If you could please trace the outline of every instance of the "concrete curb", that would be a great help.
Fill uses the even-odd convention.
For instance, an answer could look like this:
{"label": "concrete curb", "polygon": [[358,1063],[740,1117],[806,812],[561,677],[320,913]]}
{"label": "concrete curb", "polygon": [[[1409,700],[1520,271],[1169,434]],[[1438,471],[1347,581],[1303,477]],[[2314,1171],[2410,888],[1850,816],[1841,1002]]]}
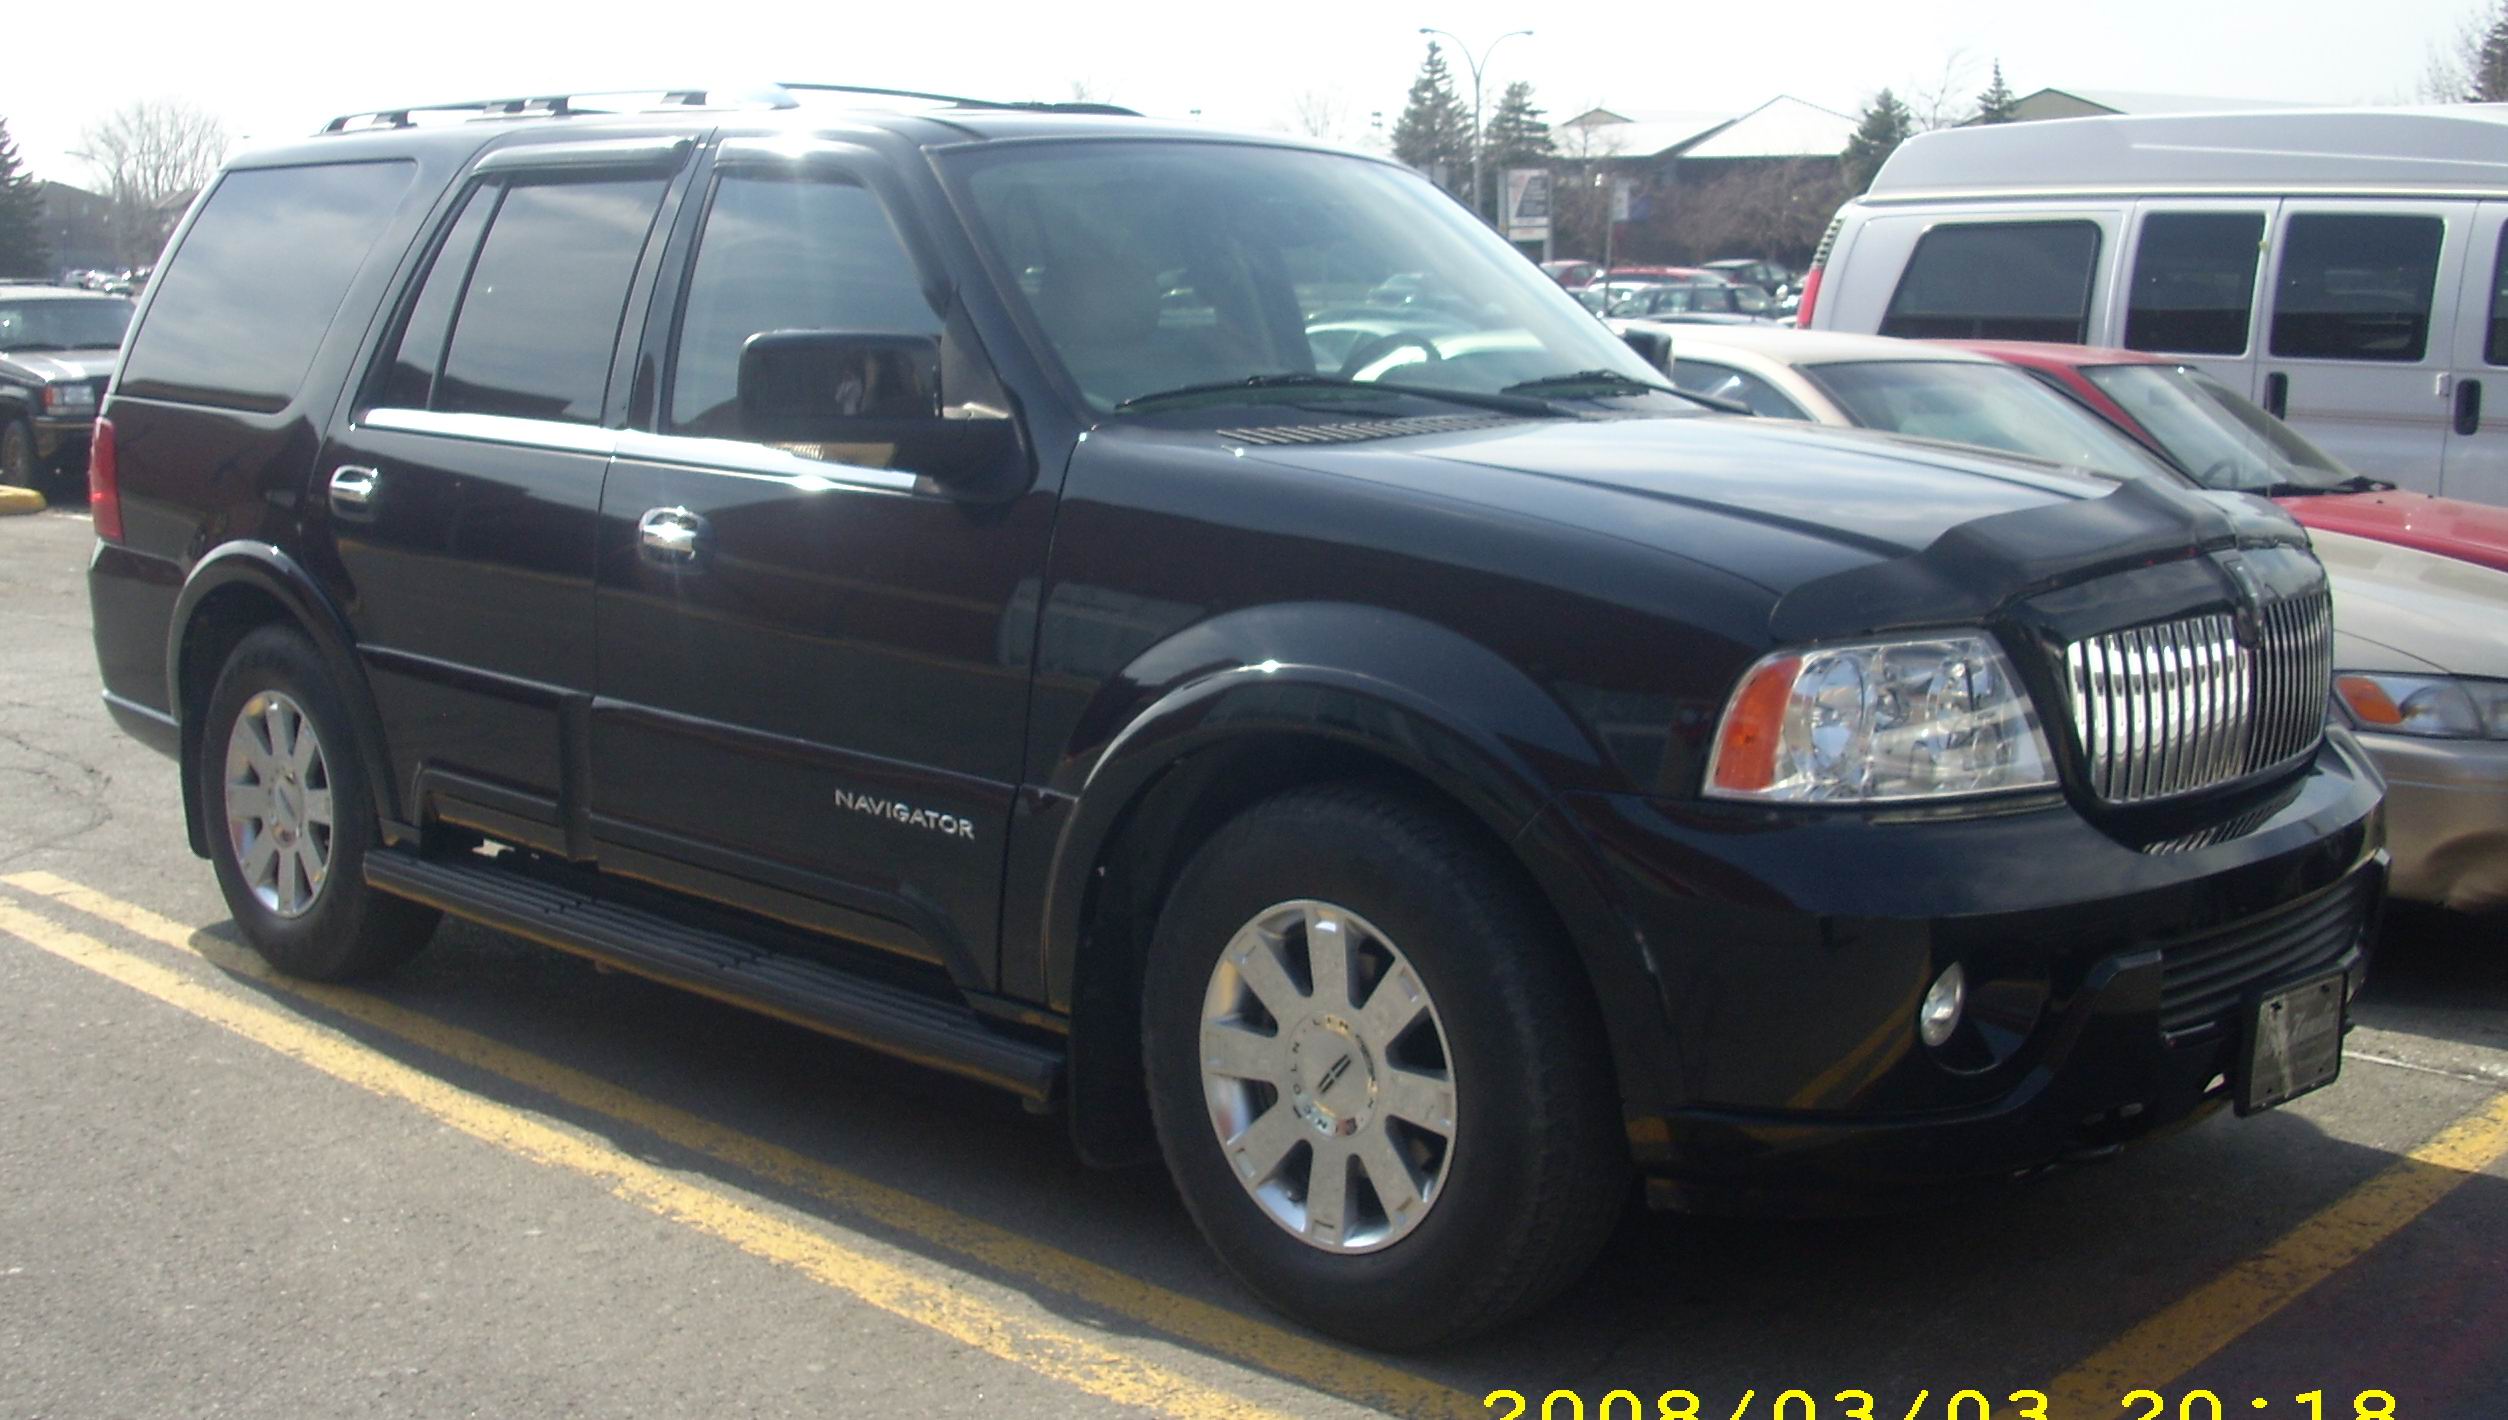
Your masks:
{"label": "concrete curb", "polygon": [[0,516],[41,512],[47,505],[42,495],[34,489],[11,486],[0,486]]}

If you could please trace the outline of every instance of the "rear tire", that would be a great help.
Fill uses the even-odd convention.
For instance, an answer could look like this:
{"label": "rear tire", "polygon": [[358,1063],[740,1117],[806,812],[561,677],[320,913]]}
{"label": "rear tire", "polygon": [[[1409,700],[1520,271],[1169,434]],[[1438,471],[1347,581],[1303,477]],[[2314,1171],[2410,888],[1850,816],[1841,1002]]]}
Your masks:
{"label": "rear tire", "polygon": [[0,486],[40,488],[43,471],[37,458],[33,429],[23,417],[17,417],[0,424]]}
{"label": "rear tire", "polygon": [[[1194,1220],[1228,1267],[1273,1306],[1329,1334],[1387,1350],[1432,1346],[1502,1325],[1544,1304],[1585,1271],[1627,1204],[1629,1167],[1600,1022],[1573,954],[1517,870],[1467,823],[1427,802],[1361,785],[1295,790],[1243,812],[1193,855],[1162,910],[1146,975],[1144,1013],[1147,1084],[1163,1153]],[[1331,986],[1336,961],[1349,989]]]}
{"label": "rear tire", "polygon": [[316,649],[292,628],[268,625],[245,636],[228,660],[209,698],[193,768],[217,881],[247,942],[274,967],[293,976],[330,981],[378,974],[400,964],[425,945],[440,915],[433,910],[377,891],[363,881],[363,859],[379,843],[379,823],[348,716]]}

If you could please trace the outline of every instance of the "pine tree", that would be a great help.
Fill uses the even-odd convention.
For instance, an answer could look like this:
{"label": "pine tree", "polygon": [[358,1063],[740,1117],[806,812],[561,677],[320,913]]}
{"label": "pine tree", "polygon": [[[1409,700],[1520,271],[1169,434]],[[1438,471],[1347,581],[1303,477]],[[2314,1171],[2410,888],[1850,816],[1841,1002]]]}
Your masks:
{"label": "pine tree", "polygon": [[1914,131],[1913,113],[1887,88],[1880,90],[1862,111],[1856,132],[1851,136],[1840,160],[1851,195],[1864,192],[1887,159]]}
{"label": "pine tree", "polygon": [[44,206],[37,180],[24,170],[15,141],[7,130],[7,120],[0,116],[0,276],[50,276],[50,256],[42,222]]}
{"label": "pine tree", "polygon": [[1534,103],[1532,87],[1526,80],[1508,83],[1484,129],[1483,164],[1490,175],[1487,202],[1492,210],[1485,215],[1495,222],[1505,189],[1504,173],[1511,168],[1547,167],[1556,153],[1543,110]]}
{"label": "pine tree", "polygon": [[2488,103],[2508,101],[2508,0],[2502,0],[2497,13],[2482,34],[2479,46],[2470,56],[2466,102]]}
{"label": "pine tree", "polygon": [[2000,124],[2016,121],[2013,109],[2017,97],[2006,85],[1998,59],[1993,64],[1990,84],[1978,95],[1976,116],[1970,121],[1976,124]]}
{"label": "pine tree", "polygon": [[1432,176],[1441,164],[1446,169],[1446,182],[1451,188],[1468,182],[1471,128],[1470,113],[1456,94],[1452,77],[1438,44],[1432,39],[1393,132],[1393,149],[1396,160]]}

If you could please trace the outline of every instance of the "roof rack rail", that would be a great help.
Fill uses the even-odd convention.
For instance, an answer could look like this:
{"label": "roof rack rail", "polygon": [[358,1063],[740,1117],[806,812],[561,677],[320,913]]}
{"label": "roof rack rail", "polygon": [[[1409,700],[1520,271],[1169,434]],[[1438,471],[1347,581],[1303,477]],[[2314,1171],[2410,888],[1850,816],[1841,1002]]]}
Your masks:
{"label": "roof rack rail", "polygon": [[[904,89],[825,83],[784,82],[734,88],[698,87],[573,90],[488,99],[445,102],[356,111],[332,118],[318,131],[323,134],[415,127],[419,114],[466,115],[473,119],[550,118],[585,113],[654,112],[694,109],[791,109],[800,106],[795,93],[841,93],[924,101],[956,108],[1138,116],[1132,109],[1092,102],[998,101]],[[659,102],[629,109],[589,106],[583,101],[659,95]]]}

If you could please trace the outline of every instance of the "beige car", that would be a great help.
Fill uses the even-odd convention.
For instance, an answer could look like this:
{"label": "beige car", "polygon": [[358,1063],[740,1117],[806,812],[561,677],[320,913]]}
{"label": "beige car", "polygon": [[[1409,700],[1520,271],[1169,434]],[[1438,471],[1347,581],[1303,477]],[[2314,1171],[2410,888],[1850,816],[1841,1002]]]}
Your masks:
{"label": "beige car", "polygon": [[[2389,783],[2389,832],[2395,897],[2473,913],[2508,910],[2508,574],[2419,550],[2318,530],[2311,535],[2332,582],[2336,627],[2337,717],[2352,727]],[[2130,437],[2013,365],[1946,347],[1881,337],[1784,329],[1712,329],[1630,322],[1674,340],[1673,382],[1685,390],[1730,401],[1761,415],[1969,444],[2117,476],[2181,477]]]}

